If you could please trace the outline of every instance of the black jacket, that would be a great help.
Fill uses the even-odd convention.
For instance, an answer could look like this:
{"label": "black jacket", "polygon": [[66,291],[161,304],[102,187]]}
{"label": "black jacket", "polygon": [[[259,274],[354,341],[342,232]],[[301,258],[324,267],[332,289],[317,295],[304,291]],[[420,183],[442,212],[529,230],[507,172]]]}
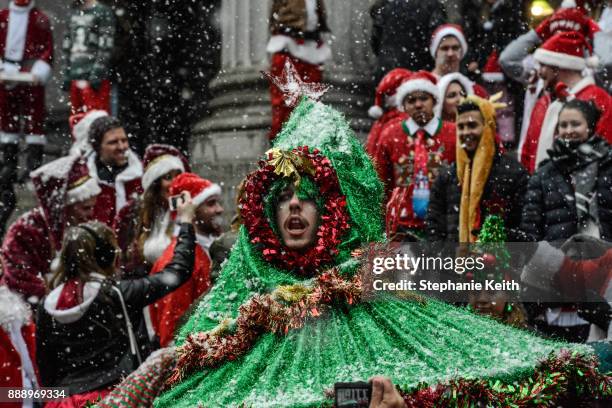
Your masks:
{"label": "black jacket", "polygon": [[[519,1],[513,0],[500,0],[490,7],[483,4],[482,0],[469,0],[462,2],[461,11],[463,18],[463,28],[469,47],[466,57],[466,62],[477,61],[481,70],[492,51],[496,50],[500,53],[508,44],[528,29],[523,16],[523,8]],[[484,7],[489,7],[489,15],[486,21],[481,16]]]}
{"label": "black jacket", "polygon": [[[188,280],[192,273],[195,256],[195,234],[192,224],[182,224],[172,262],[159,273],[138,279],[114,281],[107,279],[101,280],[99,291],[87,308],[76,321],[60,323],[55,312],[50,315],[48,302],[40,302],[37,314],[37,358],[42,384],[48,387],[65,387],[71,395],[99,389],[114,385],[138,366],[137,360],[131,352],[126,321],[120,299],[114,287],[121,292],[130,319],[135,330],[142,326],[143,307],[156,301],[179,287]],[[147,338],[145,333],[136,333],[142,359],[146,358],[147,350],[143,342]]]}
{"label": "black jacket", "polygon": [[373,23],[371,42],[372,48],[378,59],[376,78],[377,82],[387,73],[394,68],[403,67],[411,70],[430,69],[434,66],[429,50],[432,32],[440,25],[446,22],[446,12],[440,0],[405,0],[399,1],[379,0],[372,7],[370,11]]}
{"label": "black jacket", "polygon": [[[570,176],[552,161],[545,161],[537,170],[530,180],[523,210],[521,227],[528,235],[531,241],[556,241],[565,240],[577,233],[577,216],[574,189],[571,183]],[[601,160],[598,170],[597,182],[594,187],[597,201],[601,239],[612,242],[612,149],[609,149],[605,158]]]}
{"label": "black jacket", "polygon": [[[519,229],[523,204],[523,198],[525,194],[529,177],[527,171],[517,161],[499,153],[496,153],[490,173],[485,186],[481,200],[481,220],[484,221],[485,217],[490,214],[501,215],[504,219],[508,241],[523,241],[524,237]],[[461,195],[456,165],[452,164],[442,170],[432,186],[430,194],[430,200],[426,222],[427,240],[432,241],[440,241],[459,242],[459,214]]]}

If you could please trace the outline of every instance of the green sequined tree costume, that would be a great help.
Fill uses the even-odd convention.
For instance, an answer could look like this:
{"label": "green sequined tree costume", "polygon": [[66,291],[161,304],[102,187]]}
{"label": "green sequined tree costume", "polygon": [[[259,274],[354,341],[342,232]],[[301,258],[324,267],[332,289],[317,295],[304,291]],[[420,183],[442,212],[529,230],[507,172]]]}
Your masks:
{"label": "green sequined tree costume", "polygon": [[[155,407],[236,406],[318,406],[332,403],[325,391],[333,388],[334,382],[364,380],[374,375],[388,375],[415,406],[453,405],[465,401],[538,401],[549,393],[576,388],[567,377],[583,355],[589,360],[589,350],[586,346],[572,345],[541,339],[529,333],[433,300],[423,302],[405,301],[389,297],[350,305],[343,301],[333,302],[324,312],[311,314],[302,327],[282,333],[261,332],[247,351],[215,366],[185,372],[178,383],[156,399]],[[350,279],[359,267],[350,252],[369,242],[383,241],[382,212],[382,188],[372,164],[341,114],[326,105],[303,98],[275,142],[275,148],[286,152],[303,145],[320,150],[335,170],[350,219],[350,229],[343,234],[332,263],[343,277]],[[282,263],[265,261],[260,242],[255,244],[246,227],[242,227],[238,240],[213,289],[206,295],[177,335],[177,345],[184,345],[190,334],[214,330],[226,318],[237,318],[240,306],[256,295],[269,294],[280,286],[308,282],[309,277],[283,268]],[[600,386],[599,394],[609,393],[609,383],[598,377],[591,387],[584,385],[586,393]],[[562,348],[573,350],[563,361],[557,359]],[[563,381],[550,377],[555,369],[564,372]],[[246,186],[245,195],[252,194],[257,186]],[[449,379],[451,383],[435,390],[424,385],[448,384]],[[539,363],[547,358],[550,364],[544,367]],[[600,375],[592,369],[593,377]]]}

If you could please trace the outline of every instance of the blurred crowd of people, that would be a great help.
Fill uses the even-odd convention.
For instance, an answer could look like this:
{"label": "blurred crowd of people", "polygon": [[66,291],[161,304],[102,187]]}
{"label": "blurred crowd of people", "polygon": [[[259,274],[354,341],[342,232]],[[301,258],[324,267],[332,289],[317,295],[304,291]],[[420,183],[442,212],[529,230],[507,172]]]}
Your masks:
{"label": "blurred crowd of people", "polygon": [[[67,63],[62,72],[64,90],[70,92],[72,145],[70,154],[42,166],[44,106],[44,87],[52,73],[53,49],[49,20],[32,0],[14,0],[0,14],[0,144],[4,158],[0,171],[0,235],[15,205],[14,182],[30,176],[39,204],[7,227],[1,249],[0,336],[7,363],[0,366],[0,378],[10,378],[7,386],[31,388],[46,386],[67,388],[76,407],[106,394],[154,350],[172,343],[175,330],[194,302],[212,288],[216,271],[233,244],[241,219],[236,215],[228,229],[219,184],[191,172],[189,160],[175,145],[150,144],[141,158],[132,150],[122,121],[110,115],[110,84],[108,66],[115,24],[113,10],[94,0],[83,0],[73,11],[63,44]],[[553,242],[547,254],[578,233],[600,241],[612,241],[612,100],[606,63],[611,61],[606,40],[612,29],[612,11],[608,3],[596,22],[587,3],[567,0],[550,16],[530,30],[506,0],[488,1],[486,20],[466,18],[466,27],[448,23],[440,1],[421,1],[379,1],[370,9],[373,22],[372,46],[377,58],[375,99],[368,113],[374,121],[365,145],[384,187],[386,232],[389,241],[476,242],[484,221],[493,214],[502,218],[508,242]],[[322,66],[332,55],[322,35],[329,30],[323,0],[273,1],[267,50],[271,55],[271,74],[282,76],[290,63],[304,82],[322,82]],[[592,323],[578,305],[544,306],[525,316],[543,334],[581,343],[593,338]],[[274,140],[291,113],[280,88],[270,84],[272,111],[270,139]],[[28,146],[27,170],[22,175],[17,172],[17,147],[22,134]],[[541,266],[575,277],[584,265],[566,263]],[[610,339],[610,307],[597,322],[601,339]],[[612,301],[606,278],[596,289],[608,303]],[[571,289],[570,277],[562,282]]]}

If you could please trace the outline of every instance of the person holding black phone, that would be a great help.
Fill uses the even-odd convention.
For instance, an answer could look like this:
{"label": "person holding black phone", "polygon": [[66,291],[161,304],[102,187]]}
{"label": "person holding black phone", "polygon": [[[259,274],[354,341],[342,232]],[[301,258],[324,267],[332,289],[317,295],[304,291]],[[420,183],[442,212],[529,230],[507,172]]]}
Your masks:
{"label": "person holding black phone", "polygon": [[65,406],[70,403],[79,406],[87,401],[94,401],[105,394],[124,377],[137,368],[149,351],[141,339],[147,337],[135,330],[142,328],[143,308],[177,289],[191,276],[195,257],[195,230],[193,224],[196,207],[187,191],[184,202],[178,205],[177,210],[180,229],[172,261],[158,274],[138,279],[117,280],[118,271],[116,267],[117,243],[112,230],[100,222],[90,222],[70,228],[66,233],[59,259],[59,264],[51,282],[52,289],[39,306],[36,319],[37,336],[37,358],[42,385],[48,387],[60,387],[68,389],[69,398],[48,403],[49,407]]}

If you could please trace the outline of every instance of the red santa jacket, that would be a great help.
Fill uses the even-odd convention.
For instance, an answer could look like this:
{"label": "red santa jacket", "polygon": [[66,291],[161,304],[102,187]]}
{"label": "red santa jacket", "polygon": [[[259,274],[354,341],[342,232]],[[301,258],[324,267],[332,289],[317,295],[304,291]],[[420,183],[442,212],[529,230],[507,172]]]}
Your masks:
{"label": "red santa jacket", "polygon": [[[2,387],[9,387],[13,389],[25,388],[30,389],[37,388],[40,383],[39,373],[36,364],[36,356],[35,327],[32,321],[29,306],[17,295],[11,292],[5,287],[0,287],[0,383]],[[21,402],[5,403],[1,406],[16,408],[22,406]],[[24,385],[24,378],[32,383]]]}
{"label": "red santa jacket", "polygon": [[41,208],[38,207],[23,215],[14,223],[10,227],[7,232],[2,247],[2,254],[4,273],[2,280],[10,288],[22,294],[30,302],[32,297],[40,299],[46,294],[46,285],[43,278],[45,274],[49,273],[50,265],[54,255],[50,240],[50,232]]}
{"label": "red santa jacket", "polygon": [[[21,71],[31,71],[44,78],[50,75],[51,67],[53,60],[53,41],[51,27],[48,17],[42,11],[34,6],[30,11],[26,33],[22,59],[23,65]],[[7,41],[10,9],[2,9],[0,12],[0,59],[5,59],[6,39]]]}
{"label": "red santa jacket", "polygon": [[[189,308],[193,302],[203,294],[207,292],[211,285],[210,276],[210,258],[207,252],[203,249],[201,245],[196,245],[194,269],[189,280],[173,292],[167,295],[149,307],[152,324],[156,334],[159,336],[161,346],[164,347],[173,339],[177,322]],[[162,270],[171,261],[174,254],[174,249],[176,245],[176,238],[174,238],[172,243],[154,265],[150,274],[154,274]]]}
{"label": "red santa jacket", "polygon": [[[546,93],[538,99],[530,117],[530,121],[522,151],[520,153],[520,162],[531,174],[536,170],[536,159],[539,143],[547,112],[552,102],[550,94]],[[591,99],[602,113],[595,132],[601,136],[609,142],[612,142],[612,109],[612,97],[603,89],[591,83],[585,79],[585,86],[573,94],[578,99],[587,101]]]}
{"label": "red santa jacket", "polygon": [[[379,140],[374,159],[379,176],[385,186],[386,198],[396,186],[410,184],[411,170],[414,151],[414,141],[409,129],[410,118],[402,121],[395,121],[384,128]],[[454,123],[444,121],[435,117],[426,127],[431,140],[427,146],[431,166],[454,162],[455,158],[456,133]]]}
{"label": "red santa jacket", "polygon": [[371,157],[374,158],[376,151],[383,129],[388,125],[396,121],[400,121],[407,119],[408,115],[404,112],[402,112],[394,108],[384,111],[383,115],[374,122],[368,135],[366,146],[366,150]]}
{"label": "red santa jacket", "polygon": [[97,198],[94,211],[94,218],[99,221],[111,227],[118,212],[127,204],[129,200],[135,198],[143,193],[141,182],[143,171],[143,166],[138,157],[130,150],[128,150],[128,166],[123,172],[119,173],[112,184],[104,181],[99,178],[96,163],[96,154],[91,154],[88,159],[87,163],[91,176],[97,179],[102,191]]}

